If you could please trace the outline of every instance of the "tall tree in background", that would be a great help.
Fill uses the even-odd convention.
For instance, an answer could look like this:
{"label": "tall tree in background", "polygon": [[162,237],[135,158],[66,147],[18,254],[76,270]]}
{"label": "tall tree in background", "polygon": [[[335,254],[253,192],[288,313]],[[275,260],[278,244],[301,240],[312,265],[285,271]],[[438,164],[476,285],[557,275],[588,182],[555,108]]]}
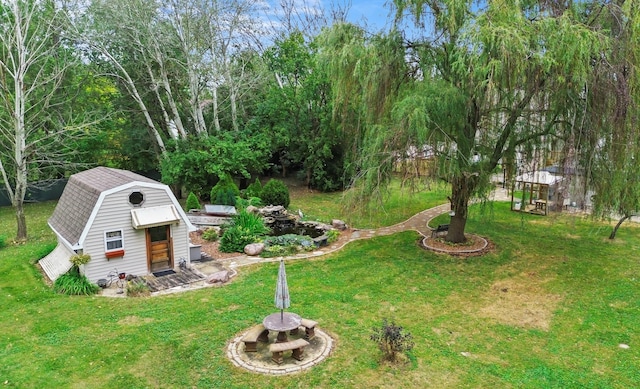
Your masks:
{"label": "tall tree in background", "polygon": [[640,211],[640,142],[640,79],[639,75],[640,57],[640,4],[634,0],[627,0],[592,5],[588,10],[592,16],[592,23],[600,26],[611,38],[611,48],[600,56],[594,67],[594,75],[595,81],[588,99],[588,112],[587,123],[590,131],[585,131],[585,147],[588,151],[588,159],[585,164],[588,169],[591,184],[596,193],[593,199],[593,212],[595,216],[604,217],[619,216],[619,220],[611,232],[610,239],[614,239],[618,229],[623,222]]}
{"label": "tall tree in background", "polygon": [[[391,85],[398,80],[397,67],[379,66],[363,68],[364,63],[357,57],[355,62],[339,57],[334,61],[351,79],[334,84],[337,89],[357,85],[363,92],[362,120],[367,124],[360,155],[365,157],[358,168],[358,178],[366,196],[388,181],[394,164],[410,149],[423,150],[426,145],[437,161],[439,176],[451,184],[452,190],[450,198],[453,213],[446,241],[463,242],[469,203],[472,198],[487,191],[491,174],[502,160],[514,155],[517,149],[563,132],[568,125],[566,120],[584,87],[591,69],[591,60],[600,50],[600,37],[579,20],[576,9],[565,8],[560,12],[550,12],[533,2],[489,1],[481,8],[472,6],[472,1],[448,0],[396,0],[397,14],[401,17],[409,13],[415,20],[414,38],[404,41],[404,50],[399,50],[387,39],[380,40],[381,55],[408,56],[415,60],[403,84],[379,93],[381,85]],[[338,53],[352,53],[364,50],[357,47],[346,50],[344,45],[333,49]]]}
{"label": "tall tree in background", "polygon": [[63,169],[76,151],[68,147],[88,133],[94,121],[91,117],[91,110],[76,111],[71,108],[80,86],[74,83],[79,80],[72,76],[73,70],[83,65],[64,44],[65,37],[63,27],[67,18],[56,6],[53,1],[15,0],[0,3],[0,25],[3,32],[0,36],[0,177],[8,193],[16,213],[17,227],[16,240],[23,241],[27,239],[27,227],[23,206],[29,181],[50,178],[51,172]]}

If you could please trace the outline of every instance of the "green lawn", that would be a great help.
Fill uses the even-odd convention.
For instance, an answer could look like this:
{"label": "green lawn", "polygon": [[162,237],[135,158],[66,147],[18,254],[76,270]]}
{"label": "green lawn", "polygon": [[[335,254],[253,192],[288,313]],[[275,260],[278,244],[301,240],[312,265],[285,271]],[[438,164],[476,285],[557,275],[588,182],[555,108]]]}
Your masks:
{"label": "green lawn", "polygon": [[361,213],[353,214],[344,208],[345,201],[343,192],[328,193],[312,193],[292,194],[289,210],[295,211],[301,209],[304,213],[305,219],[329,222],[333,219],[342,219],[352,226],[360,229],[375,228],[393,225],[404,221],[421,211],[447,202],[446,196],[450,194],[449,187],[443,184],[432,184],[411,189],[406,187],[402,189],[399,180],[394,180],[389,187],[389,193],[385,194],[384,204],[374,202]]}
{"label": "green lawn", "polygon": [[[307,372],[287,377],[259,376],[234,367],[225,357],[227,341],[272,311],[277,264],[265,264],[243,269],[231,285],[157,297],[120,299],[60,296],[51,292],[32,263],[55,242],[45,223],[52,210],[53,204],[29,205],[28,210],[31,243],[0,249],[0,382],[6,387],[33,388],[53,387],[126,388],[164,387],[280,388],[291,387],[350,388],[492,387],[501,388],[640,388],[640,272],[638,227],[625,224],[614,242],[607,239],[611,227],[575,217],[542,217],[509,212],[508,204],[501,203],[481,213],[478,206],[472,209],[468,230],[492,239],[496,251],[482,257],[463,259],[434,254],[417,248],[417,233],[411,232],[351,243],[344,250],[320,259],[287,262],[287,272],[294,312],[318,320],[320,327],[336,338],[336,348],[327,360]],[[393,367],[381,362],[378,348],[368,339],[372,327],[379,325],[384,317],[391,319],[413,334],[416,345],[406,364]],[[0,208],[0,231],[14,231],[13,214],[9,208]],[[319,205],[316,215],[331,218]]]}

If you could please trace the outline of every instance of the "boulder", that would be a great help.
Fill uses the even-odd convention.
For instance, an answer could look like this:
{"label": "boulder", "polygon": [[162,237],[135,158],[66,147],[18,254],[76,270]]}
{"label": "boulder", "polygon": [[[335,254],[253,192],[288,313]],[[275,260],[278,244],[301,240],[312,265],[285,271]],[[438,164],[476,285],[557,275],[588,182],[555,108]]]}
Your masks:
{"label": "boulder", "polygon": [[259,209],[256,207],[252,205],[250,205],[246,207],[246,211],[249,213],[253,214],[257,214],[259,213]]}
{"label": "boulder", "polygon": [[341,220],[337,219],[333,219],[332,222],[332,226],[337,229],[342,231],[346,229],[347,227],[345,222]]}
{"label": "boulder", "polygon": [[244,247],[244,253],[250,256],[255,256],[260,254],[264,249],[264,244],[262,243],[251,243],[253,244],[249,244]]}
{"label": "boulder", "polygon": [[211,284],[218,283],[224,283],[228,281],[229,281],[230,276],[230,272],[226,270],[222,270],[224,271],[219,271],[208,276],[207,278],[207,282]]}

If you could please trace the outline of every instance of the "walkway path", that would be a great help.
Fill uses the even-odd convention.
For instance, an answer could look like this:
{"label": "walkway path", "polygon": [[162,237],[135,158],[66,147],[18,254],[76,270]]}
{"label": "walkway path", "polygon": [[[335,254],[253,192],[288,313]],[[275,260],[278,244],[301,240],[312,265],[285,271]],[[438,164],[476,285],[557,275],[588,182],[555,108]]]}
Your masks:
{"label": "walkway path", "polygon": [[[392,226],[382,227],[377,229],[355,230],[349,231],[350,235],[348,240],[342,240],[341,244],[328,245],[320,248],[315,251],[284,257],[285,260],[307,258],[325,255],[336,251],[343,248],[347,244],[356,240],[372,238],[378,236],[384,236],[398,233],[403,231],[412,230],[416,231],[425,237],[431,236],[431,228],[427,227],[430,220],[450,210],[450,204],[446,203],[423,211],[417,214],[405,221]],[[240,256],[219,260],[225,267],[234,268],[250,265],[263,262],[272,262],[279,261],[282,257],[272,258],[262,258],[258,256],[254,256],[240,255]],[[490,200],[497,201],[505,201],[510,200],[510,197],[505,189],[497,188],[490,197]]]}

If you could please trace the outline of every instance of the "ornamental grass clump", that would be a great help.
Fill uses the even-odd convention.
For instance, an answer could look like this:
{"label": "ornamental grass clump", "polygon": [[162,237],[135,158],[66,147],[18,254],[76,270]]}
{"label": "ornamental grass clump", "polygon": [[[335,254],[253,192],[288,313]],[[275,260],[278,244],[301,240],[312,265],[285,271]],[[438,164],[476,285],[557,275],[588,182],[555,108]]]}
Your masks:
{"label": "ornamental grass clump", "polygon": [[128,282],[126,290],[127,292],[127,296],[132,297],[144,297],[150,295],[150,290],[147,284],[142,280],[137,278]]}
{"label": "ornamental grass clump", "polygon": [[223,233],[220,242],[220,250],[223,252],[242,252],[247,244],[255,243],[263,236],[270,233],[270,229],[265,226],[263,218],[259,215],[247,212],[246,210],[241,210],[238,214],[233,217],[230,224],[223,226]]}
{"label": "ornamental grass clump", "polygon": [[56,279],[53,286],[54,291],[58,293],[70,295],[91,295],[96,293],[100,289],[97,285],[90,282],[85,275],[80,274],[79,266],[83,265],[89,262],[92,258],[87,254],[76,254],[69,259],[72,264],[72,266],[70,270]]}
{"label": "ornamental grass clump", "polygon": [[394,363],[397,359],[397,354],[409,351],[413,348],[414,344],[412,336],[410,333],[404,331],[403,327],[397,325],[393,322],[389,323],[387,319],[383,319],[382,327],[372,328],[373,332],[370,336],[371,340],[377,343],[379,348],[383,354],[383,359]]}

